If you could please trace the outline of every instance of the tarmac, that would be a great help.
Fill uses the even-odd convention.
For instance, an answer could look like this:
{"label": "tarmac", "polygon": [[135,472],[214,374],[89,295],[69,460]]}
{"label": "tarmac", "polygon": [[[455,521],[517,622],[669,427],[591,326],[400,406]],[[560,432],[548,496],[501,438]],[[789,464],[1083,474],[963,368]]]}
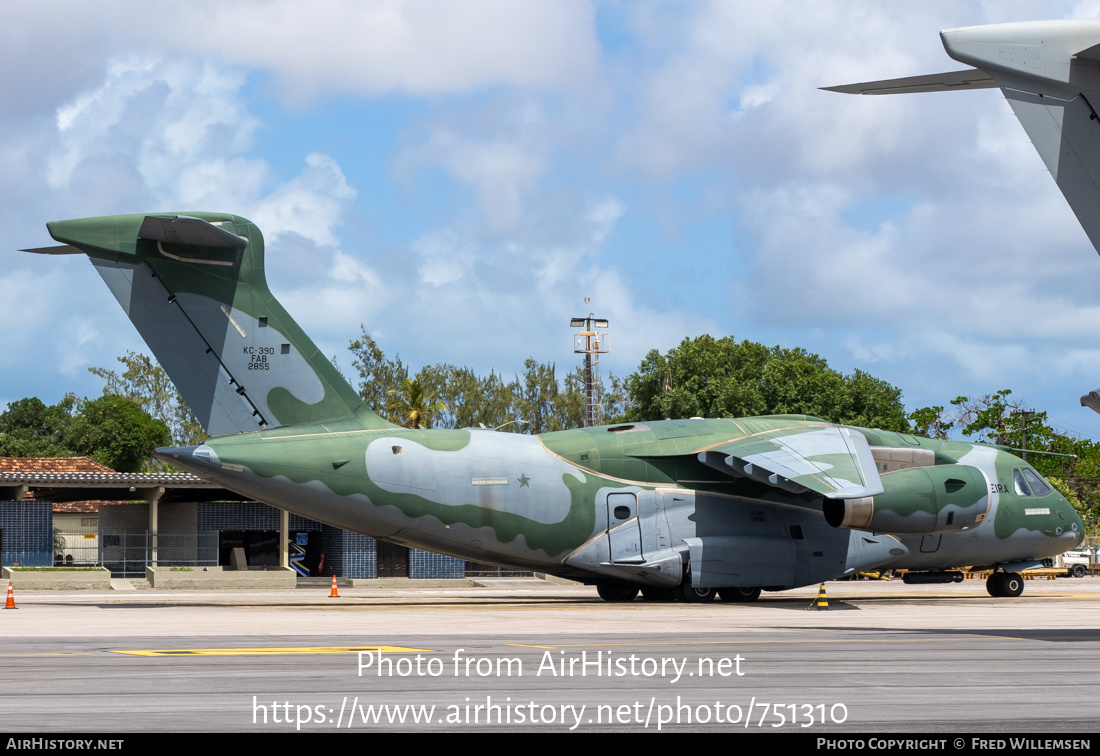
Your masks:
{"label": "tarmac", "polygon": [[342,729],[412,731],[732,731],[844,734],[918,733],[1087,734],[1100,730],[1100,686],[1090,684],[1100,670],[1100,578],[1029,580],[1021,598],[990,598],[982,581],[909,586],[897,581],[835,581],[826,584],[829,609],[816,611],[817,586],[764,595],[754,604],[605,603],[588,587],[527,578],[487,578],[465,581],[380,580],[339,589],[339,598],[329,598],[329,587],[276,590],[191,590],[25,591],[16,594],[17,611],[0,611],[0,730],[16,732],[336,732]]}

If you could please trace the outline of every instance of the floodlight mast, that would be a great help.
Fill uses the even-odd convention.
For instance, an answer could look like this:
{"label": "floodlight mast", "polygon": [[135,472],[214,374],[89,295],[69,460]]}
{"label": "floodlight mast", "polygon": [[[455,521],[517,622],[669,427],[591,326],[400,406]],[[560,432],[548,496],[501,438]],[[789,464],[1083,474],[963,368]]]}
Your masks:
{"label": "floodlight mast", "polygon": [[[608,320],[597,318],[590,312],[585,316],[571,318],[571,327],[584,329],[574,335],[574,353],[584,355],[585,380],[585,427],[603,425],[601,383],[599,371],[599,354],[609,352],[609,334],[605,332],[597,332],[597,328],[608,328]],[[591,300],[585,296],[584,301],[587,309]]]}

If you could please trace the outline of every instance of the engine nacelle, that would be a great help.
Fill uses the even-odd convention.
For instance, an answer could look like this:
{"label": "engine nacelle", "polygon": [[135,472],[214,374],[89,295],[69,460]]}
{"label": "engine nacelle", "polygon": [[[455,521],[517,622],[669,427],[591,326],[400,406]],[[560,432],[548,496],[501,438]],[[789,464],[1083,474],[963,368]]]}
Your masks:
{"label": "engine nacelle", "polygon": [[834,527],[867,530],[879,533],[914,535],[964,531],[981,523],[987,516],[990,504],[988,479],[980,469],[966,465],[939,465],[902,470],[881,475],[884,493],[876,496],[851,499],[824,499],[823,510],[826,521]]}

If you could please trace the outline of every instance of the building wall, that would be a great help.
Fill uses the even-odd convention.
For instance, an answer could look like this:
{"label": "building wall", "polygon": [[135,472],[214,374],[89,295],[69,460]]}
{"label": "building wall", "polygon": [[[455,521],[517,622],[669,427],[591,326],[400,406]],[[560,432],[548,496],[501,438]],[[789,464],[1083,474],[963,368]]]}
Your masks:
{"label": "building wall", "polygon": [[99,534],[130,534],[145,533],[149,528],[149,505],[146,501],[122,504],[102,504],[99,508]]}
{"label": "building wall", "polygon": [[423,579],[427,578],[442,579],[463,578],[465,574],[465,561],[461,559],[416,549],[410,549],[409,577],[413,579]]}
{"label": "building wall", "polygon": [[[199,530],[279,530],[280,510],[258,502],[205,502],[197,504],[197,526]],[[289,517],[289,531],[322,531],[322,523],[291,513]]]}
{"label": "building wall", "polygon": [[325,573],[356,579],[372,579],[377,577],[377,559],[375,538],[326,526],[323,543],[326,557]]}
{"label": "building wall", "polygon": [[38,500],[25,500],[21,501],[0,501],[0,530],[2,530],[2,564],[8,566],[51,566],[53,562],[52,503]]}
{"label": "building wall", "polygon": [[[200,503],[160,503],[158,510],[158,563],[194,560],[196,548],[194,540],[171,540],[168,536],[183,535],[190,536],[202,531],[237,530],[279,530],[279,509],[258,503]],[[3,530],[3,565],[49,566],[53,563],[52,506],[49,501],[0,502],[0,526]],[[377,578],[377,551],[375,539],[322,524],[292,513],[289,518],[289,533],[303,532],[320,533],[325,560],[324,574],[353,578]],[[138,559],[146,541],[138,537],[149,531],[149,506],[147,502],[100,505],[98,516],[101,552],[104,563]],[[411,548],[409,560],[410,578],[460,578],[464,576],[464,562],[458,559]],[[104,533],[115,537],[104,540]]]}

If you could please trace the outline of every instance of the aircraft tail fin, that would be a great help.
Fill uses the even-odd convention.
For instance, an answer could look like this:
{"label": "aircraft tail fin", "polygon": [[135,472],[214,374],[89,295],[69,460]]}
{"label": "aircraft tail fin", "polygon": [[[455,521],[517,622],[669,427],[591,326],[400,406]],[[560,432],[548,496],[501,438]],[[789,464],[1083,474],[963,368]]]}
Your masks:
{"label": "aircraft tail fin", "polygon": [[905,78],[828,88],[832,91],[860,94],[888,94],[996,87],[1000,88],[1084,229],[1095,249],[1100,253],[1100,117],[1100,21],[1049,21],[1013,23],[942,30],[941,39],[949,56],[975,68],[965,71]]}
{"label": "aircraft tail fin", "polygon": [[[333,427],[377,428],[391,425],[366,407],[360,397],[270,293],[264,271],[264,241],[259,229],[243,217],[217,213],[126,215],[51,222],[47,226],[52,238],[88,256],[208,434],[215,435],[321,421]],[[52,252],[50,248],[27,251]]]}

